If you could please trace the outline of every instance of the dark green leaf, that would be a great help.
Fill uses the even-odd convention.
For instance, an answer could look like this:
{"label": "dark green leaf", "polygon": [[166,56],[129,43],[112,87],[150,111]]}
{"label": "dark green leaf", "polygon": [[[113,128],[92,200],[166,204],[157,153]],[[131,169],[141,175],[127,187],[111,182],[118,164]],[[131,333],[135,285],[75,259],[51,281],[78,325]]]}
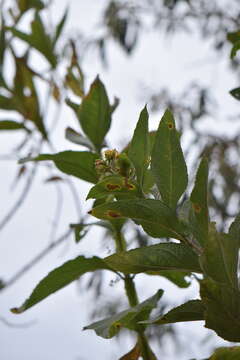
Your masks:
{"label": "dark green leaf", "polygon": [[0,130],[15,130],[22,129],[26,130],[26,128],[23,123],[21,123],[11,120],[4,120],[0,121]]}
{"label": "dark green leaf", "polygon": [[110,194],[122,195],[126,195],[129,198],[140,197],[141,193],[139,189],[137,184],[134,181],[126,180],[126,178],[119,175],[112,175],[114,176],[109,176],[105,178],[101,181],[96,184],[89,192],[87,196],[87,199],[97,199],[108,196]]}
{"label": "dark green leaf", "polygon": [[188,182],[187,170],[179,139],[179,135],[175,127],[175,122],[173,116],[169,110],[166,111],[162,118],[157,131],[155,141],[152,152],[151,168],[157,185],[164,203],[170,207],[175,209],[179,199],[185,190]]}
{"label": "dark green leaf", "polygon": [[61,289],[88,272],[92,272],[96,270],[111,270],[103,260],[97,257],[87,258],[83,256],[79,256],[73,260],[71,260],[62,265],[51,272],[37,285],[30,296],[20,307],[11,309],[12,312],[18,314],[23,312],[41,301],[50,295]]}
{"label": "dark green leaf", "polygon": [[78,243],[85,237],[88,231],[87,227],[83,224],[70,224],[70,227],[74,229],[75,238],[75,242]]}
{"label": "dark green leaf", "polygon": [[[91,141],[95,146],[98,151],[101,149],[104,139],[110,127],[111,123],[111,119],[112,109],[110,105],[108,97],[104,86],[98,76],[91,86],[89,92],[83,99],[81,105],[77,109],[77,115],[81,126],[84,132]],[[76,112],[76,106],[75,109]]]}
{"label": "dark green leaf", "polygon": [[62,19],[60,21],[56,27],[55,34],[53,38],[53,46],[55,46],[63,30],[68,14],[68,8],[67,8],[63,15]]}
{"label": "dark green leaf", "polygon": [[174,243],[160,243],[160,244],[143,247],[132,250],[117,253],[105,258],[106,263],[113,269],[127,274],[149,272],[157,272],[163,270],[174,270],[196,272],[202,272],[198,261],[198,257],[188,246]]}
{"label": "dark green leaf", "polygon": [[233,239],[229,234],[219,233],[216,230],[214,224],[211,225],[208,238],[203,254],[200,258],[201,260],[201,265],[206,275],[218,282],[227,284],[232,287],[238,288],[237,270],[238,260],[238,242]]}
{"label": "dark green leaf", "polygon": [[240,246],[240,214],[238,214],[235,219],[231,224],[229,230],[229,235],[232,239],[232,241],[236,242],[239,248]]}
{"label": "dark green leaf", "polygon": [[233,47],[231,51],[231,59],[233,59],[236,55],[237,53],[240,49],[240,40],[238,41],[236,41],[233,45]]}
{"label": "dark green leaf", "polygon": [[236,342],[240,342],[240,292],[228,285],[218,283],[210,279],[206,279],[201,282],[200,292],[202,301],[206,309],[205,316],[206,323],[205,326],[215,331],[219,336],[228,341]]}
{"label": "dark green leaf", "polygon": [[34,158],[26,158],[21,160],[20,163],[23,163],[29,161],[41,161],[52,160],[55,164],[58,169],[65,173],[76,177],[81,179],[92,183],[96,183],[98,179],[97,174],[95,170],[95,160],[99,157],[95,154],[90,152],[65,151],[60,153],[52,154],[43,154],[38,156]]}
{"label": "dark green leaf", "polygon": [[6,45],[5,28],[5,23],[2,15],[0,21],[1,19],[0,36],[0,72],[2,76],[3,66],[4,58]]}
{"label": "dark green leaf", "polygon": [[190,225],[194,236],[201,246],[205,247],[204,246],[207,241],[208,235],[209,222],[208,205],[208,162],[206,158],[203,158],[199,166],[196,176],[195,184],[192,192],[190,198],[192,204],[192,208],[190,214]]}
{"label": "dark green leaf", "polygon": [[184,241],[184,228],[179,222],[174,212],[167,206],[158,200],[148,199],[141,199],[137,200],[125,200],[104,204],[93,209],[91,213],[94,216],[98,218],[107,220],[117,218],[130,218],[138,224],[142,225],[143,228],[150,236],[159,238],[164,237],[172,237]]}
{"label": "dark green leaf", "polygon": [[240,101],[240,87],[239,87],[232,89],[230,92],[230,93],[236,100]]}
{"label": "dark green leaf", "polygon": [[96,333],[98,335],[104,338],[111,338],[117,334],[121,328],[127,328],[131,330],[137,330],[143,327],[137,323],[139,322],[148,319],[150,313],[157,305],[158,301],[161,297],[164,291],[160,290],[156,294],[138,305],[130,308],[115,315],[111,317],[91,324],[84,328],[84,330],[93,329]]}
{"label": "dark green leaf", "polygon": [[137,180],[142,188],[143,182],[143,177],[144,173],[148,166],[149,159],[150,153],[150,149],[148,129],[148,112],[146,106],[145,106],[140,115],[128,152],[128,155],[134,166],[136,170]]}
{"label": "dark green leaf", "polygon": [[222,347],[217,349],[214,353],[208,360],[239,360],[240,358],[240,347],[234,346],[236,347]]}
{"label": "dark green leaf", "polygon": [[152,324],[157,324],[159,325],[173,323],[179,322],[194,321],[204,320],[204,313],[205,309],[203,303],[199,300],[191,300],[187,302],[169,311],[169,312],[162,316],[156,319],[148,321],[145,323]]}

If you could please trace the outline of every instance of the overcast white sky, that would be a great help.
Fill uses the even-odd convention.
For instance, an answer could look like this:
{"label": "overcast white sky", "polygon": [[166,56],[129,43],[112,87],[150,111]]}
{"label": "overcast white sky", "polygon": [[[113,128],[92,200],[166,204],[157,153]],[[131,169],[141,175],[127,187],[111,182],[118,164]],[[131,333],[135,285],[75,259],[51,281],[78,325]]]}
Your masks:
{"label": "overcast white sky", "polygon": [[[20,305],[40,279],[55,267],[79,254],[93,255],[106,255],[108,250],[101,247],[100,234],[92,231],[84,241],[76,246],[72,238],[68,242],[68,246],[64,245],[49,255],[12,287],[0,294],[0,316],[15,324],[20,324],[36,321],[36,323],[23,329],[8,327],[0,321],[0,360],[47,360],[58,359],[65,360],[96,359],[113,360],[131,348],[132,340],[122,341],[120,349],[115,340],[103,340],[90,331],[81,332],[82,327],[88,323],[87,314],[94,304],[89,294],[80,296],[74,283],[20,316],[12,315],[8,310],[13,306]],[[111,99],[116,95],[121,99],[121,104],[115,114],[111,132],[110,141],[113,146],[120,145],[125,139],[129,139],[134,128],[140,111],[146,101],[143,96],[143,84],[157,90],[164,85],[177,92],[184,88],[193,79],[211,87],[220,101],[224,103],[227,111],[236,109],[236,102],[228,95],[227,90],[235,86],[235,80],[227,70],[227,58],[220,61],[212,51],[209,43],[201,40],[197,34],[190,36],[180,34],[169,41],[157,32],[148,32],[140,42],[133,56],[129,58],[114,44],[109,49],[109,69],[104,71],[98,59],[89,57],[84,63],[84,71],[87,76],[87,81],[89,85],[98,73],[104,81]],[[41,172],[34,185],[30,195],[16,216],[1,234],[0,249],[0,277],[7,279],[48,244],[50,228],[56,202],[56,195],[51,185],[42,185],[45,174]],[[70,10],[67,31],[81,30],[90,35],[94,33],[101,10],[106,2],[102,0],[76,1],[55,0],[53,19],[58,19],[68,3]],[[144,277],[139,276],[138,289],[143,298],[150,296],[158,288],[167,288],[166,297],[172,304],[179,305],[184,298],[197,296],[196,286],[180,291],[166,280],[160,280],[151,283]],[[1,201],[0,214],[1,218],[13,202],[21,186],[15,192],[13,196],[10,191],[10,184],[16,173],[16,162],[1,161],[0,166],[0,195]],[[60,125],[55,138],[58,150],[74,148],[64,140],[64,127],[76,124],[71,112],[67,111],[62,114]],[[76,221],[76,216],[69,193],[64,199],[64,207],[59,233],[67,227],[68,223]],[[190,348],[182,359],[206,357],[210,353],[206,346],[200,348]],[[16,135],[1,135],[0,153],[6,153],[14,143]],[[177,328],[184,329],[183,342],[199,333],[199,327],[195,325],[181,325]],[[224,126],[219,126],[211,119],[207,119],[204,126],[217,132],[234,131]],[[106,296],[116,291],[117,296],[123,296],[121,283],[112,288],[108,287],[109,278],[106,282]],[[77,190],[85,195],[89,186],[80,182],[76,182]],[[155,128],[162,114],[155,114],[151,119],[151,128]],[[160,359],[181,360],[180,356],[162,354]],[[219,114],[219,122],[224,124],[224,112]],[[89,208],[89,204],[83,204],[83,211]],[[204,64],[199,68],[196,64]]]}

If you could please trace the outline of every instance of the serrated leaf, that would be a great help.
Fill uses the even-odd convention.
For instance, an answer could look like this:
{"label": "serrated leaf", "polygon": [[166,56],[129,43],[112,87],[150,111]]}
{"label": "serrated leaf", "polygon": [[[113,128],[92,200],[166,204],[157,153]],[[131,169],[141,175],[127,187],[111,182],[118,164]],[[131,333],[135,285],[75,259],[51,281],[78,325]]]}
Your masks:
{"label": "serrated leaf", "polygon": [[228,341],[236,342],[240,342],[240,292],[228,285],[218,283],[208,278],[200,282],[200,294],[204,305],[206,310],[205,313],[205,318],[206,322],[205,327],[214,330],[219,336]]}
{"label": "serrated leaf", "polygon": [[99,157],[95,154],[90,152],[65,151],[60,153],[52,154],[43,154],[38,156],[34,158],[27,158],[20,160],[20,164],[29,161],[45,161],[49,160],[53,161],[58,169],[66,174],[74,176],[81,179],[92,183],[96,183],[98,179],[98,176],[95,170],[95,160]]}
{"label": "serrated leaf", "polygon": [[180,143],[179,136],[175,127],[175,122],[172,113],[167,109],[161,120],[156,134],[155,141],[152,152],[151,168],[163,202],[171,208],[175,209],[179,199],[187,187],[188,180],[187,169]]}
{"label": "serrated leaf", "polygon": [[179,322],[193,321],[197,321],[204,320],[204,314],[205,308],[201,300],[191,300],[187,302],[175,308],[174,308],[167,313],[155,319],[145,322],[143,323],[160,325]]}
{"label": "serrated leaf", "polygon": [[105,136],[110,128],[111,122],[111,116],[113,110],[109,102],[105,87],[101,81],[98,76],[92,84],[88,93],[83,99],[81,105],[72,107],[75,111],[81,126],[83,130],[86,135],[95,146],[98,151],[101,149]]}
{"label": "serrated leaf", "polygon": [[105,258],[106,263],[112,268],[116,270],[127,274],[149,272],[157,272],[163,270],[174,270],[196,272],[202,272],[198,261],[198,257],[187,245],[172,243],[160,243],[160,244],[143,247],[128,251],[125,251],[117,253]]}
{"label": "serrated leaf", "polygon": [[88,272],[92,272],[96,270],[111,270],[106,263],[102,259],[97,257],[87,258],[83,256],[79,256],[73,260],[71,260],[62,265],[51,272],[37,285],[30,296],[20,307],[11,309],[12,312],[18,314],[23,312],[41,301],[50,295],[61,289]]}
{"label": "serrated leaf", "polygon": [[217,349],[211,356],[208,360],[239,360],[240,358],[240,347],[238,346],[234,346],[236,347],[222,347]]}
{"label": "serrated leaf", "polygon": [[100,321],[95,322],[85,327],[84,326],[84,330],[88,330],[90,329],[95,330],[96,334],[104,338],[111,338],[119,332],[121,328],[127,328],[131,330],[143,329],[142,325],[139,325],[138,322],[145,320],[149,317],[150,313],[157,305],[158,301],[161,297],[163,293],[163,290],[158,290],[156,294],[138,305],[130,308],[117,314],[113,316]]}
{"label": "serrated leaf", "polygon": [[138,182],[142,188],[143,182],[143,177],[148,165],[150,153],[150,148],[148,128],[148,121],[149,115],[146,106],[141,113],[136,127],[134,133],[128,152],[128,155],[133,164],[135,168]]}
{"label": "serrated leaf", "polygon": [[117,218],[130,218],[138,224],[140,224],[143,228],[150,236],[159,238],[164,237],[170,237],[184,241],[184,229],[183,225],[179,223],[174,211],[159,200],[147,199],[139,199],[134,200],[123,200],[104,204],[93,209],[90,214],[98,218],[107,220]]}
{"label": "serrated leaf", "polygon": [[232,287],[238,288],[237,268],[238,264],[238,244],[229,234],[219,233],[216,230],[214,225],[212,223],[209,233],[208,240],[205,247],[204,251],[200,258],[200,262],[203,269],[206,275],[210,277],[214,280],[218,282],[223,284],[227,284]]}
{"label": "serrated leaf", "polygon": [[192,207],[190,214],[190,224],[194,237],[198,241],[200,245],[204,247],[207,241],[209,228],[209,224],[208,201],[208,162],[206,158],[202,158],[202,159],[198,168],[196,176],[195,184],[191,194],[190,199]]}
{"label": "serrated leaf", "polygon": [[87,199],[97,199],[105,197],[111,194],[118,195],[124,195],[128,197],[128,198],[132,198],[141,197],[141,193],[139,188],[137,184],[133,181],[128,180],[127,181],[125,177],[118,175],[112,175],[114,176],[109,176],[105,177],[102,181],[98,182],[95,186],[91,188],[87,196]]}
{"label": "serrated leaf", "polygon": [[238,87],[233,89],[229,92],[236,100],[240,101],[240,87]]}
{"label": "serrated leaf", "polygon": [[23,123],[21,123],[11,120],[1,120],[0,123],[0,130],[27,130]]}

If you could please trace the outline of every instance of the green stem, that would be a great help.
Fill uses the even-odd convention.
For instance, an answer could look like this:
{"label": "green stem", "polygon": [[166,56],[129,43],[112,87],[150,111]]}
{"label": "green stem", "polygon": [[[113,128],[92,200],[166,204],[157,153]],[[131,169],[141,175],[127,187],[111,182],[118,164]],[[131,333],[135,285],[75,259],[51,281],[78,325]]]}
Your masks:
{"label": "green stem", "polygon": [[[124,283],[125,289],[129,304],[132,307],[136,306],[139,302],[135,284],[131,275],[125,275],[124,278]],[[143,331],[138,330],[140,331],[137,331],[138,337],[138,343],[140,344],[141,350],[141,354],[143,358],[143,360],[157,360],[148,343],[148,341],[144,333],[144,329]],[[116,246],[116,251],[119,252],[126,250],[126,242],[123,235],[119,229],[115,229],[115,237],[114,235]]]}

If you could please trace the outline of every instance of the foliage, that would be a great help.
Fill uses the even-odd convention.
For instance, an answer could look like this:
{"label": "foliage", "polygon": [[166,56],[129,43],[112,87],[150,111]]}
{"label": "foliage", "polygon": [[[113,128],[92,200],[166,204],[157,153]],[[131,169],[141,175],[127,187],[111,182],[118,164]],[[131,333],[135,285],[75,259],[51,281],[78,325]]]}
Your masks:
{"label": "foliage", "polygon": [[[152,326],[160,326],[177,322],[203,320],[206,326],[227,341],[240,342],[240,300],[238,272],[239,234],[239,215],[235,218],[227,233],[222,230],[222,225],[211,222],[209,198],[209,164],[208,158],[214,144],[209,144],[198,164],[193,189],[189,180],[195,176],[187,170],[186,160],[181,147],[181,134],[177,129],[171,108],[166,110],[156,131],[152,134],[148,129],[149,114],[146,106],[141,112],[130,144],[122,151],[108,148],[106,138],[111,125],[112,116],[118,104],[118,98],[111,105],[105,86],[98,75],[87,93],[84,88],[84,78],[78,59],[74,42],[70,40],[66,46],[70,53],[70,63],[65,69],[64,78],[56,82],[62,55],[57,46],[67,17],[67,11],[51,33],[47,33],[42,14],[44,6],[41,1],[26,3],[18,0],[16,12],[12,12],[10,24],[2,17],[0,39],[1,45],[0,50],[0,109],[17,114],[17,119],[0,119],[0,130],[23,131],[26,137],[19,148],[24,155],[19,162],[24,167],[31,161],[37,166],[39,162],[52,161],[67,180],[69,175],[93,184],[86,199],[94,199],[92,210],[81,219],[79,223],[69,225],[75,230],[76,242],[82,240],[89,228],[100,226],[107,230],[115,247],[115,252],[106,258],[95,257],[87,258],[82,255],[51,271],[35,288],[32,293],[22,305],[11,309],[13,313],[20,314],[87,273],[98,271],[111,271],[123,282],[129,305],[128,309],[86,326],[85,330],[93,329],[97,335],[107,338],[115,336],[124,328],[135,331],[138,340],[132,350],[121,359],[157,359],[148,342],[147,329]],[[189,286],[184,277],[194,275],[200,286],[199,299],[190,299],[183,304],[154,319],[150,319],[151,310],[161,308],[162,289],[148,299],[140,302],[135,286],[135,276],[140,273],[165,277],[180,287]],[[41,103],[38,80],[48,88],[48,96],[53,98],[58,108],[63,99],[76,116],[80,129],[76,131],[68,127],[66,131],[66,139],[82,146],[85,150],[40,154],[43,142],[51,150],[51,128],[46,125],[44,107]],[[130,54],[136,43],[140,21],[137,16],[139,8],[124,5],[112,0],[104,13],[106,25],[112,35]],[[131,250],[124,234],[129,223],[141,234],[159,239],[156,245],[146,244]],[[30,56],[31,51],[40,53],[47,65],[49,71],[44,76],[31,67]],[[238,357],[239,347],[218,349],[209,359],[233,359]],[[196,11],[189,1],[164,1],[166,12],[175,11],[180,3],[185,3],[187,10],[184,16],[190,18]],[[32,11],[33,19],[28,34],[17,29],[19,21],[26,11]],[[8,83],[4,70],[7,56],[11,57],[14,63],[13,83]],[[239,31],[229,33],[228,38],[233,45],[231,56],[235,57],[239,49]],[[27,46],[20,57],[15,50],[11,39],[20,39]],[[230,92],[239,101],[239,87]],[[133,26],[135,30],[129,43],[129,29]],[[91,216],[101,220],[91,223],[87,221]],[[47,181],[58,181],[63,178],[56,176]],[[99,45],[103,48],[105,39],[99,39]],[[3,290],[7,285],[4,281],[0,283]],[[174,22],[168,25],[168,32],[172,27]],[[68,93],[65,99],[63,89]]]}

